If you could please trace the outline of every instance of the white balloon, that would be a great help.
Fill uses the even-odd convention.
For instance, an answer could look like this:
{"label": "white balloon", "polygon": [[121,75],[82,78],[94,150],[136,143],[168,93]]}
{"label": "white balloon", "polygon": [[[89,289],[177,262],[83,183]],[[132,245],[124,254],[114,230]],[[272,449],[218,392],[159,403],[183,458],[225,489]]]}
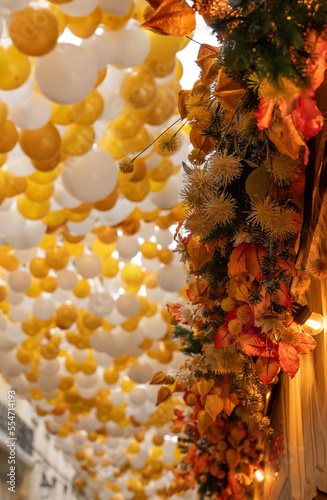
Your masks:
{"label": "white balloon", "polygon": [[72,290],[76,286],[78,282],[78,278],[75,271],[67,269],[63,269],[58,271],[57,272],[57,276],[56,278],[58,286],[64,289],[68,290]]}
{"label": "white balloon", "polygon": [[138,362],[131,366],[130,370],[129,371],[129,376],[133,382],[137,383],[142,384],[146,383],[150,381],[154,373],[154,370],[152,366],[148,363],[142,363]]}
{"label": "white balloon", "polygon": [[142,406],[143,404],[147,399],[147,393],[145,389],[140,387],[134,387],[130,392],[128,397],[131,404],[137,406]]}
{"label": "white balloon", "polygon": [[[72,354],[74,358],[77,362],[82,362],[86,361],[87,358],[88,360],[88,350],[86,349],[81,349],[75,348],[72,350]],[[78,372],[81,373],[83,372]]]}
{"label": "white balloon", "polygon": [[59,373],[50,375],[47,375],[41,372],[38,378],[38,384],[41,389],[47,391],[52,391],[58,388],[61,378]]}
{"label": "white balloon", "polygon": [[136,346],[130,345],[128,345],[126,349],[126,354],[131,357],[137,358],[144,354],[144,350],[143,349]]}
{"label": "white balloon", "polygon": [[26,335],[23,331],[20,324],[14,322],[8,321],[7,325],[6,334],[7,337],[10,341],[15,342],[21,342],[25,340],[26,340],[27,336]]}
{"label": "white balloon", "polygon": [[2,374],[6,377],[10,378],[19,376],[22,372],[22,365],[18,362],[16,352],[17,354],[17,349],[14,349],[9,352],[7,352],[5,356],[1,356],[0,360],[1,362],[1,369],[3,373]]}
{"label": "white balloon", "polygon": [[[34,76],[37,85],[42,94],[50,100],[59,104],[73,104],[81,101],[92,91],[96,83],[98,74],[96,63],[90,53],[80,47],[69,44],[58,44],[50,53],[36,59]],[[84,0],[88,2],[92,0]]]}
{"label": "white balloon", "polygon": [[77,271],[85,278],[88,279],[94,278],[101,272],[102,264],[100,258],[93,254],[82,254],[76,259],[75,263]]}
{"label": "white balloon", "polygon": [[105,330],[96,330],[90,337],[90,344],[92,348],[96,351],[100,353],[107,353],[109,348],[109,344],[111,340],[111,335],[109,331]]}
{"label": "white balloon", "polygon": [[82,387],[89,388],[97,384],[99,380],[99,377],[97,371],[92,374],[88,375],[83,373],[84,372],[80,372],[77,374],[75,379],[77,384]]}
{"label": "white balloon", "polygon": [[26,305],[22,304],[18,305],[11,305],[9,308],[9,315],[14,321],[23,322],[27,320],[29,318],[30,314],[30,309]]}
{"label": "white balloon", "polygon": [[23,9],[28,5],[30,0],[0,0],[0,8],[7,9],[14,11]]}
{"label": "white balloon", "polygon": [[154,287],[156,288],[147,288],[147,297],[151,300],[157,302],[158,302],[165,297],[166,293],[165,292],[162,288],[158,287]]}
{"label": "white balloon", "polygon": [[117,167],[115,161],[109,153],[99,149],[89,151],[89,152],[82,156],[74,158],[70,158],[63,164],[61,176],[64,186],[69,193],[80,201],[92,203],[103,199],[110,195],[115,188],[118,180]]}
{"label": "white balloon", "polygon": [[40,128],[47,124],[50,119],[52,111],[51,103],[43,96],[33,92],[29,99],[18,105],[11,105],[9,108],[9,115],[16,125],[24,129],[32,130]]}
{"label": "white balloon", "polygon": [[[28,76],[30,77],[19,87],[15,89],[11,90],[0,90],[0,100],[8,104],[15,104],[22,103],[30,97],[33,91],[33,80],[32,76]],[[7,0],[10,2],[12,0]]]}
{"label": "white balloon", "polygon": [[38,319],[42,321],[45,321],[51,319],[55,312],[56,306],[55,302],[52,297],[47,297],[41,295],[41,296],[37,297],[34,301],[32,309],[34,316]]}
{"label": "white balloon", "polygon": [[0,233],[4,233],[8,236],[13,236],[18,233],[22,231],[26,223],[26,219],[17,212],[13,206],[8,212],[4,211],[0,211]]}
{"label": "white balloon", "polygon": [[159,229],[159,231],[155,232],[155,235],[157,243],[164,247],[168,247],[172,242],[173,240],[173,236],[169,229]]}
{"label": "white balloon", "polygon": [[86,16],[94,11],[99,4],[99,0],[73,0],[70,2],[62,4],[58,4],[57,6],[63,13],[73,17],[81,17]]}
{"label": "white balloon", "polygon": [[144,332],[147,337],[154,340],[160,339],[166,335],[167,331],[167,323],[158,315],[148,318],[144,318],[140,326]]}
{"label": "white balloon", "polygon": [[100,122],[107,122],[115,120],[121,113],[123,109],[124,105],[123,99],[121,97],[118,89],[108,91],[99,91],[103,99],[104,103],[103,111],[100,118],[99,117]]}
{"label": "white balloon", "polygon": [[140,246],[138,242],[137,237],[133,236],[129,236],[123,235],[116,240],[116,248],[119,254],[119,257],[123,259],[129,260],[131,259],[138,253]]}
{"label": "white balloon", "polygon": [[[96,362],[98,365],[99,366],[106,369],[112,366],[113,358],[104,352],[98,352],[98,350],[94,350],[93,353],[93,357]],[[94,334],[90,337],[92,338],[94,335]]]}
{"label": "white balloon", "polygon": [[100,317],[104,317],[108,315],[112,311],[114,307],[114,302],[112,297],[108,291],[104,290],[94,291],[90,296],[89,307],[90,312],[96,316]]}
{"label": "white balloon", "polygon": [[106,317],[106,320],[112,325],[118,325],[122,323],[126,320],[126,317],[121,314],[115,307]]}
{"label": "white balloon", "polygon": [[100,35],[95,34],[88,38],[83,40],[81,47],[90,53],[94,58],[97,65],[98,72],[99,71],[103,70],[109,63],[112,57],[113,47],[111,46],[107,37],[107,31],[102,31],[104,32]]}
{"label": "white balloon", "polygon": [[31,278],[28,272],[24,271],[20,269],[17,269],[9,274],[8,280],[8,284],[11,289],[15,292],[19,292],[18,293],[27,291],[31,284]]}
{"label": "white balloon", "polygon": [[56,374],[59,370],[60,368],[60,364],[58,360],[59,359],[53,359],[49,360],[42,358],[40,359],[39,366],[40,372],[48,376]]}
{"label": "white balloon", "polygon": [[179,188],[173,178],[169,178],[162,190],[150,193],[150,200],[158,207],[162,209],[167,209],[171,208],[177,204],[179,197]]}
{"label": "white balloon", "polygon": [[[111,209],[105,212],[100,212],[99,217],[105,222],[109,225],[113,226],[118,224],[122,222],[132,213],[135,208],[135,203],[132,202],[124,197],[118,197],[115,206]],[[98,213],[99,215],[99,210]]]}
{"label": "white balloon", "polygon": [[168,265],[163,268],[157,273],[157,281],[159,286],[164,290],[170,292],[178,292],[184,287],[185,281],[184,272],[182,268],[176,265]]}
{"label": "white balloon", "polygon": [[17,376],[12,378],[11,379],[10,384],[13,389],[20,394],[22,393],[29,392],[30,387],[29,383],[23,373]]}
{"label": "white balloon", "polygon": [[[0,350],[3,351],[8,352],[12,350],[16,347],[16,342],[11,341],[4,332],[0,332]],[[3,353],[0,357],[0,360],[4,355]]]}
{"label": "white balloon", "polygon": [[[132,455],[129,461],[132,468],[138,470],[142,469],[144,467],[146,460],[145,460],[137,455],[138,454],[133,454],[135,455]],[[147,419],[142,421],[142,412],[139,416],[139,414],[135,415],[138,420],[137,421],[138,423],[144,423]],[[141,418],[141,422],[140,421]]]}
{"label": "white balloon", "polygon": [[110,395],[110,399],[111,403],[115,406],[120,406],[126,403],[126,395],[123,391],[119,390],[114,390],[116,391],[112,391]]}
{"label": "white balloon", "polygon": [[127,25],[121,29],[108,32],[108,39],[114,48],[116,49],[111,60],[111,64],[113,64],[120,68],[125,68],[137,66],[143,63],[150,51],[150,38],[147,32],[134,25]]}
{"label": "white balloon", "polygon": [[11,289],[10,288],[7,292],[7,299],[9,303],[13,305],[17,305],[21,304],[24,298],[24,293],[22,293],[16,292]]}
{"label": "white balloon", "polygon": [[81,201],[74,197],[65,189],[63,185],[56,180],[55,185],[55,189],[54,194],[53,196],[56,202],[62,207],[72,209],[70,208],[75,208],[80,205]]}
{"label": "white balloon", "polygon": [[144,159],[144,161],[148,170],[154,169],[155,168],[160,164],[162,160],[162,156],[159,154],[155,152],[152,152],[149,156]]}
{"label": "white balloon", "polygon": [[119,297],[118,298],[116,302],[116,306],[120,314],[129,318],[136,315],[140,311],[141,307],[141,303],[139,299],[134,295],[131,293],[125,293]]}
{"label": "white balloon", "polygon": [[6,161],[7,169],[13,174],[18,177],[27,177],[35,172],[36,170],[28,157],[22,153],[22,156],[12,156],[12,154],[9,155]]}
{"label": "white balloon", "polygon": [[127,14],[131,6],[131,0],[100,0],[99,5],[100,8],[105,12],[114,16],[122,17],[123,16]]}
{"label": "white balloon", "polygon": [[147,400],[154,404],[157,402],[158,393],[160,386],[153,385],[149,385],[148,387],[147,385]]}
{"label": "white balloon", "polygon": [[80,222],[69,221],[66,223],[67,225],[68,230],[71,234],[80,236],[85,235],[90,232],[91,232],[95,224],[95,219],[96,221],[95,215],[91,214],[82,221]]}
{"label": "white balloon", "polygon": [[22,262],[30,262],[36,255],[36,248],[31,248],[33,249],[21,250],[16,250],[14,253],[17,259]]}
{"label": "white balloon", "polygon": [[119,334],[121,335],[116,335],[111,334],[109,337],[108,341],[107,352],[110,356],[115,357],[119,357],[124,354],[125,354],[126,348],[126,341],[127,335]]}
{"label": "white balloon", "polygon": [[128,333],[128,344],[134,346],[138,346],[144,341],[145,337],[145,335],[143,331],[139,326],[138,328]]}
{"label": "white balloon", "polygon": [[43,222],[39,221],[25,220],[24,226],[21,231],[15,234],[12,234],[7,237],[7,243],[12,247],[16,249],[22,250],[29,249],[38,245],[42,239],[46,231],[47,227]]}

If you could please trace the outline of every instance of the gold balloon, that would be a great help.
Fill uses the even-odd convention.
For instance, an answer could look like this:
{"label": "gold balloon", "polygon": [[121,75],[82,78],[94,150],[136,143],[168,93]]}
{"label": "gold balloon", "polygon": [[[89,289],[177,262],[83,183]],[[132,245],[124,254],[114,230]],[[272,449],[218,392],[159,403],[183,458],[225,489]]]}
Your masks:
{"label": "gold balloon", "polygon": [[80,156],[85,154],[91,149],[95,139],[95,134],[94,130],[92,126],[84,126],[75,124],[67,125],[67,128],[62,138],[62,150],[65,154],[73,156]]}
{"label": "gold balloon", "polygon": [[10,19],[9,28],[9,35],[15,47],[22,53],[32,56],[42,56],[49,52],[55,47],[59,33],[58,22],[55,16],[47,9],[36,9],[31,7],[27,7],[13,13]]}
{"label": "gold balloon", "polygon": [[19,138],[20,146],[27,156],[35,160],[42,161],[51,159],[59,152],[61,140],[59,132],[51,122],[50,122],[41,128],[34,130],[21,130]]}
{"label": "gold balloon", "polygon": [[0,47],[0,89],[5,90],[12,90],[21,86],[28,78],[30,71],[30,65],[29,58],[12,45],[11,44],[8,48]]}
{"label": "gold balloon", "polygon": [[18,134],[15,126],[13,122],[9,120],[6,120],[2,126],[0,128],[0,153],[6,153],[12,150],[16,144],[18,139]]}
{"label": "gold balloon", "polygon": [[101,95],[97,90],[93,90],[87,97],[84,101],[84,105],[81,114],[76,118],[75,122],[79,125],[87,126],[90,125],[100,117],[103,111],[104,106],[104,102]]}
{"label": "gold balloon", "polygon": [[66,267],[69,261],[70,255],[66,247],[64,246],[52,246],[46,250],[46,254],[45,259],[48,266],[56,270],[58,270],[62,269]]}
{"label": "gold balloon", "polygon": [[102,12],[100,8],[96,8],[93,12],[85,16],[79,17],[73,17],[67,16],[67,25],[71,32],[76,36],[80,38],[87,38],[91,36],[95,31],[99,24],[101,20],[101,14]]}

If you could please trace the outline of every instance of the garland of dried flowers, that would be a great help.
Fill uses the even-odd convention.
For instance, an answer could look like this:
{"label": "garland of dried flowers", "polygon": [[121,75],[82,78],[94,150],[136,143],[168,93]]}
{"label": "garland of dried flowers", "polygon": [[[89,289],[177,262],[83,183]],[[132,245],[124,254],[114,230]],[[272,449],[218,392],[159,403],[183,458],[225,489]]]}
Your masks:
{"label": "garland of dried flowers", "polygon": [[[301,231],[302,213],[296,199],[304,192],[305,170],[310,152],[307,142],[323,128],[324,119],[315,102],[315,91],[323,81],[327,63],[326,4],[320,0],[275,2],[250,0],[199,0],[192,5],[217,31],[222,47],[201,46],[197,61],[202,75],[190,91],[181,91],[179,106],[181,116],[186,118],[191,128],[190,139],[194,148],[184,164],[184,187],[182,195],[189,212],[176,233],[177,249],[187,269],[188,305],[167,304],[175,325],[175,337],[189,358],[175,379],[174,390],[185,390],[186,410],[176,409],[173,430],[180,433],[180,447],[184,454],[171,489],[172,494],[197,484],[201,495],[222,499],[243,499],[249,491],[254,468],[259,466],[263,432],[268,438],[273,437],[269,419],[263,412],[267,387],[276,381],[281,368],[292,378],[299,369],[301,355],[314,350],[316,342],[296,324],[296,308],[299,298],[310,286],[309,273],[295,266],[295,248]],[[148,16],[145,26],[178,36],[188,33],[192,24],[192,9],[182,0],[148,0],[153,9]],[[160,388],[158,402],[168,399],[173,391],[167,385]],[[168,148],[173,136],[166,136],[160,147]],[[182,9],[188,22],[179,24]],[[164,382],[163,378],[154,377],[154,383]]]}

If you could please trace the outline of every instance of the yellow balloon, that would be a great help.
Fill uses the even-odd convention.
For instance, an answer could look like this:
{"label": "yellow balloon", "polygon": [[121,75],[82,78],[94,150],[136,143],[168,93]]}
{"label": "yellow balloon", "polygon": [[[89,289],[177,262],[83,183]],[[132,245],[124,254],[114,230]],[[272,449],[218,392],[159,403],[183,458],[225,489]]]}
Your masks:
{"label": "yellow balloon", "polygon": [[95,139],[95,134],[94,130],[92,126],[84,126],[75,124],[67,125],[67,128],[62,138],[62,150],[65,154],[73,156],[78,156],[86,154],[92,147]]}
{"label": "yellow balloon", "polygon": [[23,347],[19,347],[16,354],[18,361],[23,364],[26,364],[31,362],[33,358],[33,353],[29,350],[28,350]]}
{"label": "yellow balloon", "polygon": [[39,279],[33,278],[31,284],[29,288],[25,293],[28,297],[34,298],[40,296],[42,292],[42,288],[41,288]]}
{"label": "yellow balloon", "polygon": [[65,363],[65,367],[67,371],[74,374],[78,372],[80,369],[80,363],[79,363],[71,356],[67,356]]}
{"label": "yellow balloon", "polygon": [[81,114],[76,118],[75,122],[80,125],[86,126],[90,125],[100,117],[103,111],[104,106],[104,102],[101,95],[97,90],[93,90],[87,97],[84,101],[84,106]]}
{"label": "yellow balloon", "polygon": [[98,147],[107,151],[112,155],[115,160],[121,159],[128,155],[129,152],[130,142],[129,140],[120,139],[115,135],[108,129],[107,129],[101,138],[98,143]]}
{"label": "yellow balloon", "polygon": [[41,350],[41,355],[46,359],[55,359],[59,354],[59,347],[53,341],[49,341],[47,345],[42,345]]}
{"label": "yellow balloon", "polygon": [[36,9],[31,7],[27,7],[13,13],[10,19],[9,26],[9,35],[15,47],[22,53],[32,56],[42,56],[49,52],[55,47],[59,33],[58,22],[55,16],[47,9]]}
{"label": "yellow balloon", "polygon": [[168,264],[172,262],[173,258],[173,254],[171,250],[167,248],[163,248],[158,251],[158,255],[160,262],[162,262],[164,264]]}
{"label": "yellow balloon", "polygon": [[56,325],[61,329],[66,329],[68,328],[76,321],[77,317],[77,310],[75,306],[76,305],[70,304],[65,303],[60,306],[59,307],[56,312]]}
{"label": "yellow balloon", "polygon": [[119,377],[119,371],[114,368],[115,367],[111,367],[107,369],[106,369],[103,376],[106,383],[110,385],[113,384],[114,384],[118,381]]}
{"label": "yellow balloon", "polygon": [[0,102],[0,127],[2,127],[7,119],[8,111],[7,103],[6,105],[4,102]]}
{"label": "yellow balloon", "polygon": [[41,219],[46,215],[49,210],[50,206],[50,202],[48,200],[40,203],[32,201],[24,195],[20,195],[17,199],[17,207],[20,213],[27,219],[33,220],[37,220]]}
{"label": "yellow balloon", "polygon": [[73,290],[74,295],[79,298],[85,298],[89,296],[91,291],[91,289],[90,285],[86,279],[80,279],[77,284]]}
{"label": "yellow balloon", "polygon": [[143,108],[151,104],[155,97],[157,92],[157,86],[154,79],[149,72],[141,68],[137,68],[132,71],[127,73],[120,87],[120,94],[127,104],[133,108]]}
{"label": "yellow balloon", "polygon": [[90,359],[88,359],[82,363],[81,364],[81,368],[84,373],[88,375],[90,375],[94,373],[97,369],[97,364],[94,360],[89,358]]}
{"label": "yellow balloon", "polygon": [[91,36],[95,31],[99,24],[101,20],[101,14],[102,12],[100,8],[97,8],[87,16],[77,17],[73,17],[67,16],[67,25],[71,32],[76,36],[80,38],[87,38]]}
{"label": "yellow balloon", "polygon": [[57,154],[60,148],[61,139],[58,131],[54,125],[50,122],[37,130],[21,130],[19,139],[20,145],[25,154],[34,160],[41,161],[51,159]]}
{"label": "yellow balloon", "polygon": [[[30,179],[34,182],[40,184],[47,184],[53,181],[59,176],[60,172],[60,168],[59,166],[55,166],[51,171],[37,171],[30,175],[29,178]],[[33,165],[36,162],[32,161]]]}
{"label": "yellow balloon", "polygon": [[59,389],[63,391],[66,391],[70,389],[74,384],[74,377],[67,375],[65,376],[61,375],[61,380],[59,385]]}
{"label": "yellow balloon", "polygon": [[113,134],[120,139],[130,139],[136,136],[140,131],[143,124],[137,112],[131,108],[127,106],[125,106],[119,117],[112,121],[109,128],[112,133]]}
{"label": "yellow balloon", "polygon": [[139,133],[134,137],[130,140],[130,152],[134,154],[135,153],[142,151],[147,148],[152,141],[153,139],[145,127],[142,127]]}
{"label": "yellow balloon", "polygon": [[51,121],[57,124],[62,125],[67,125],[77,121],[79,117],[83,114],[85,104],[85,100],[75,104],[67,105],[63,105],[55,103],[52,103],[52,110]]}
{"label": "yellow balloon", "polygon": [[156,244],[150,241],[146,241],[141,245],[140,249],[143,256],[148,259],[151,259],[157,256],[158,254],[158,250]]}
{"label": "yellow balloon", "polygon": [[141,201],[146,197],[150,190],[150,185],[148,179],[145,178],[139,182],[125,181],[120,187],[121,192],[123,193],[125,197],[131,201],[137,202]]}
{"label": "yellow balloon", "polygon": [[5,90],[12,90],[21,86],[28,78],[30,71],[30,65],[29,58],[12,45],[6,48],[0,46],[0,89]]}
{"label": "yellow balloon", "polygon": [[157,182],[164,182],[169,178],[173,171],[173,165],[171,161],[167,158],[163,157],[159,165],[155,168],[148,171],[148,177],[153,180]]}
{"label": "yellow balloon", "polygon": [[6,153],[13,149],[17,142],[18,138],[18,134],[15,126],[13,122],[9,120],[6,120],[2,126],[0,128],[0,153]]}
{"label": "yellow balloon", "polygon": [[45,201],[49,199],[53,193],[54,189],[53,183],[45,184],[39,184],[34,182],[30,179],[27,179],[27,186],[24,193],[26,197],[32,201],[40,203]]}
{"label": "yellow balloon", "polygon": [[63,210],[55,211],[49,211],[46,215],[42,220],[42,222],[51,228],[61,226],[66,222],[67,218],[66,209],[61,209]]}
{"label": "yellow balloon", "polygon": [[57,288],[57,283],[55,277],[51,276],[47,276],[43,278],[42,278],[40,282],[40,285],[43,291],[49,293],[50,293],[54,292]]}
{"label": "yellow balloon", "polygon": [[68,263],[70,258],[70,254],[65,246],[52,246],[47,249],[45,259],[48,266],[56,270],[58,270],[62,269],[66,267]]}
{"label": "yellow balloon", "polygon": [[0,198],[3,198],[16,196],[24,192],[26,188],[27,183],[26,179],[21,177],[17,177],[9,171],[0,170]]}
{"label": "yellow balloon", "polygon": [[117,275],[117,274],[119,270],[119,264],[117,260],[111,256],[110,255],[105,257],[102,260],[102,267],[101,274],[106,277],[108,278],[112,278]]}
{"label": "yellow balloon", "polygon": [[122,279],[127,285],[132,286],[137,286],[141,284],[143,280],[143,272],[141,268],[141,267],[136,264],[132,263],[127,263],[122,270],[121,275]]}
{"label": "yellow balloon", "polygon": [[103,24],[104,28],[111,30],[121,29],[133,15],[134,13],[134,3],[132,0],[131,5],[131,6],[128,12],[123,16],[117,16],[111,15],[103,11],[102,10],[101,24]]}
{"label": "yellow balloon", "polygon": [[56,237],[55,235],[45,234],[38,246],[42,249],[46,250],[56,245]]}
{"label": "yellow balloon", "polygon": [[150,106],[143,109],[139,112],[143,120],[147,123],[151,125],[161,125],[171,117],[174,113],[176,109],[177,100],[173,92],[168,88],[164,86],[160,86],[158,90],[156,97]]}

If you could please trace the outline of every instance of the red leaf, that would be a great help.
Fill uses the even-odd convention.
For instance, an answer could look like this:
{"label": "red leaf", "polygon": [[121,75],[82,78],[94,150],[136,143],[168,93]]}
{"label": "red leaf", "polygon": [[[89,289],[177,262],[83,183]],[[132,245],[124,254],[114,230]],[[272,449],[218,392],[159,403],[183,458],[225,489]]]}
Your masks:
{"label": "red leaf", "polygon": [[284,344],[283,342],[279,342],[279,348],[278,350],[279,354],[280,364],[284,371],[292,378],[294,377],[298,370],[300,365],[300,359],[298,354],[294,347],[291,345]]}
{"label": "red leaf", "polygon": [[231,343],[233,339],[233,337],[229,331],[228,331],[226,323],[223,324],[218,330],[215,337],[214,343],[214,347],[217,348],[223,348],[228,347]]}
{"label": "red leaf", "polygon": [[248,243],[243,243],[237,246],[230,255],[230,259],[228,265],[228,274],[230,278],[234,278],[236,280],[242,280],[242,278],[246,277],[248,273],[246,267],[246,258],[245,254],[246,250],[249,245]]}
{"label": "red leaf", "polygon": [[277,358],[270,357],[259,357],[255,364],[256,371],[260,381],[266,386],[273,380],[277,374],[280,366],[279,362]]}
{"label": "red leaf", "polygon": [[267,356],[271,355],[272,344],[270,340],[268,343],[258,335],[252,333],[248,333],[240,336],[239,335],[238,342],[241,350],[246,354],[252,356]]}
{"label": "red leaf", "polygon": [[305,354],[310,352],[315,349],[316,345],[316,341],[309,335],[301,332],[297,334],[298,339],[298,343],[297,344],[293,346],[298,354]]}

